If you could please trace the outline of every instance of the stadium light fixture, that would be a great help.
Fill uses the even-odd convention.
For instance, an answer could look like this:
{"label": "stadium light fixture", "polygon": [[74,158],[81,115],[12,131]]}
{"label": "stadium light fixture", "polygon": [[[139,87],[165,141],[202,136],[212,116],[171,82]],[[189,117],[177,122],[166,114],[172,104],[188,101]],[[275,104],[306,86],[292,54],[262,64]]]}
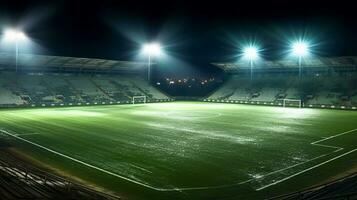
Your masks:
{"label": "stadium light fixture", "polygon": [[253,74],[253,61],[259,58],[259,51],[258,47],[252,45],[245,47],[243,50],[243,56],[244,58],[249,60],[250,64],[250,78],[252,82]]}
{"label": "stadium light fixture", "polygon": [[147,43],[149,44],[144,44],[143,47],[143,53],[150,56],[157,56],[161,54],[162,52],[161,45],[158,43]]}
{"label": "stadium light fixture", "polygon": [[4,34],[5,40],[12,42],[19,42],[25,40],[26,40],[27,37],[25,33],[21,31],[14,29],[7,29]]}
{"label": "stadium light fixture", "polygon": [[148,56],[148,67],[147,78],[150,83],[151,80],[151,60],[153,56],[158,56],[162,54],[162,49],[160,44],[155,42],[151,42],[153,43],[148,43],[143,45],[142,50],[143,53]]}
{"label": "stadium light fixture", "polygon": [[293,43],[292,44],[292,53],[293,55],[298,57],[299,73],[299,77],[301,80],[302,72],[302,58],[308,55],[310,51],[308,43],[304,41],[297,41]]}
{"label": "stadium light fixture", "polygon": [[259,57],[258,53],[258,49],[257,48],[253,46],[249,46],[249,47],[244,48],[243,53],[244,53],[244,57],[250,60],[254,60],[258,58]]}
{"label": "stadium light fixture", "polygon": [[16,55],[15,54],[16,65],[15,63],[16,69],[16,73],[18,70],[18,65],[19,47],[19,43],[22,42],[26,41],[28,38],[25,33],[19,30],[13,29],[6,29],[4,33],[4,37],[5,41],[15,43]]}
{"label": "stadium light fixture", "polygon": [[309,54],[309,46],[306,42],[300,41],[293,43],[292,46],[292,50],[293,54],[299,57],[301,57],[305,56]]}

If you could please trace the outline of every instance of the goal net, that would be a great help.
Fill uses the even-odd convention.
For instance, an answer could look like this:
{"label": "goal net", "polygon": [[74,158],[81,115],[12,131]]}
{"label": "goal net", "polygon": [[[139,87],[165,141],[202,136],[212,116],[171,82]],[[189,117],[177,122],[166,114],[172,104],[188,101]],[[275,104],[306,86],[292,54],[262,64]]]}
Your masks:
{"label": "goal net", "polygon": [[297,107],[301,108],[302,106],[302,101],[297,99],[284,99],[282,100],[283,102],[282,106],[285,107]]}
{"label": "goal net", "polygon": [[146,96],[133,96],[132,99],[132,104],[139,103],[146,103]]}

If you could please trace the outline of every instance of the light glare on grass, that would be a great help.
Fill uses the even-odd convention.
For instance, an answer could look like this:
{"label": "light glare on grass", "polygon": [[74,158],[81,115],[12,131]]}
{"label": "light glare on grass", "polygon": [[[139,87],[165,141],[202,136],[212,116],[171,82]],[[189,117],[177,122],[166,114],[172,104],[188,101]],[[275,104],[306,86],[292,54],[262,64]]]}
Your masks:
{"label": "light glare on grass", "polygon": [[310,109],[292,108],[274,108],[279,114],[281,118],[289,119],[293,118],[294,119],[298,118],[300,119],[309,118],[317,114],[318,113],[316,110]]}

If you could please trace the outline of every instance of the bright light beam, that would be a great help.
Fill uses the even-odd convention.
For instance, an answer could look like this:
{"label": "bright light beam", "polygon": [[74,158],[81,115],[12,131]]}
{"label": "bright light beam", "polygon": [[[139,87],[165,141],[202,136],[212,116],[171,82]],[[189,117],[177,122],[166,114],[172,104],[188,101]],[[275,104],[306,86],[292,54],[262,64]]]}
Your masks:
{"label": "bright light beam", "polygon": [[243,56],[244,58],[249,60],[250,64],[250,77],[252,83],[253,77],[253,61],[259,58],[259,51],[257,47],[251,45],[249,46],[244,48],[243,51]]}
{"label": "bright light beam", "polygon": [[18,65],[19,47],[19,43],[24,42],[28,39],[28,38],[24,32],[14,29],[6,29],[4,33],[4,40],[13,43],[15,43],[15,47],[16,51],[15,54],[15,58],[16,64],[15,62],[16,71],[16,73],[18,69]]}
{"label": "bright light beam", "polygon": [[27,37],[25,33],[21,31],[13,29],[9,29],[5,30],[4,34],[4,38],[6,41],[13,42],[19,42],[27,40]]}
{"label": "bright light beam", "polygon": [[143,53],[150,56],[158,56],[162,54],[162,49],[160,44],[158,43],[147,43],[149,44],[144,44],[142,50]]}
{"label": "bright light beam", "polygon": [[292,49],[292,53],[293,55],[298,57],[299,58],[298,62],[299,68],[299,78],[301,82],[302,76],[302,58],[306,56],[310,53],[309,46],[310,45],[306,42],[302,41],[298,41],[293,43],[291,49]]}
{"label": "bright light beam", "polygon": [[309,47],[308,43],[301,41],[297,41],[299,42],[294,42],[292,45],[292,51],[293,55],[300,57],[303,57],[309,54]]}
{"label": "bright light beam", "polygon": [[259,56],[257,47],[251,46],[244,48],[243,51],[244,58],[251,60],[254,60],[258,58]]}

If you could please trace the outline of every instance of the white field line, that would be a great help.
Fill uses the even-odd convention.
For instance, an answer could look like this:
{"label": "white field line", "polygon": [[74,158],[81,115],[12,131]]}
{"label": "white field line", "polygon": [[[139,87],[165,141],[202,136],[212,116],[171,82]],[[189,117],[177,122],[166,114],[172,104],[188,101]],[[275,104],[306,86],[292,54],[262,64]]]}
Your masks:
{"label": "white field line", "polygon": [[61,153],[36,143],[20,137],[19,136],[8,132],[4,130],[0,130],[3,133],[10,136],[22,141],[28,143],[45,150],[60,156],[68,159],[86,166],[100,171],[113,176],[120,178],[125,180],[154,190],[165,191],[165,190],[148,185],[128,178],[114,173],[106,170],[87,163],[79,160],[77,159]]}
{"label": "white field line", "polygon": [[347,131],[331,136],[315,141],[310,144],[313,144],[314,146],[314,144],[322,142],[336,137],[347,134],[353,132],[357,130],[357,128]]}
{"label": "white field line", "polygon": [[345,148],[335,146],[327,145],[319,144],[315,144],[309,143],[312,145],[324,147],[328,148],[332,148],[336,150],[333,152],[337,152],[342,150]]}
{"label": "white field line", "polygon": [[[292,175],[279,180],[272,183],[256,189],[258,191],[287,180],[298,175],[318,167],[328,163],[344,156],[354,152],[357,151],[357,149],[354,149],[350,151],[341,155],[335,157],[326,161],[306,169]],[[333,152],[337,152],[342,150],[345,148],[340,147],[327,145],[319,144],[318,143],[334,138],[340,136],[356,131],[357,131],[357,127],[356,129],[354,129],[347,131],[331,136],[309,143],[312,145],[324,147],[337,149]],[[325,156],[329,154],[324,154],[317,157],[296,165],[295,166],[299,165],[304,164],[311,161]],[[289,168],[295,167],[294,166],[293,164],[293,166],[272,172],[261,177],[259,178],[262,178],[280,171],[283,171]]]}
{"label": "white field line", "polygon": [[[20,137],[16,134],[12,134],[4,130],[0,130],[2,132],[8,135],[46,150],[50,152],[66,158],[89,167],[100,171],[107,174],[117,177],[136,184],[140,185],[144,187],[158,191],[177,191],[200,190],[215,189],[224,188],[244,184],[250,182],[254,180],[261,179],[268,176],[306,163],[328,155],[329,154],[324,154],[306,161],[301,163],[296,164],[279,170],[274,171],[257,178],[248,179],[248,180],[236,183],[223,185],[202,187],[195,187],[175,188],[171,189],[165,188],[159,188],[134,180],[128,178],[114,173],[106,170],[84,162],[74,158],[58,152],[43,146]],[[342,157],[355,151],[357,151],[357,149],[348,152],[324,162],[309,168],[287,177],[270,184],[264,186],[260,188],[256,189],[258,191],[289,179],[310,170]],[[337,137],[357,130],[357,128],[348,131],[319,140],[309,143],[312,145],[320,146],[330,148],[335,148],[335,152],[342,150],[344,148],[332,146],[319,144],[317,143]]]}
{"label": "white field line", "polygon": [[4,130],[0,130],[0,132],[1,132],[7,135],[40,148],[52,153],[68,159],[86,166],[90,168],[95,169],[102,172],[118,178],[120,178],[127,181],[147,188],[158,191],[170,192],[171,191],[180,191],[197,190],[201,190],[214,189],[223,188],[236,185],[243,184],[249,181],[245,181],[233,184],[227,185],[212,186],[202,187],[194,187],[174,188],[171,189],[167,188],[158,188],[138,181],[119,175],[109,171],[93,165],[87,163],[77,159],[64,154],[51,149],[36,143],[28,140],[21,137],[16,134],[9,133],[8,131]]}
{"label": "white field line", "polygon": [[[243,182],[243,183],[247,183],[255,180],[262,179],[266,177],[288,169],[296,167],[312,161],[323,157],[328,155],[330,154],[324,154],[322,155],[321,155],[303,162],[292,165],[288,167],[277,170],[263,175],[258,178],[253,178]],[[357,130],[357,129],[352,129],[354,130],[347,131],[333,136],[327,137],[322,140],[320,140],[310,143],[312,145],[320,146],[329,148],[333,148],[337,150],[334,151],[334,153],[340,151],[344,149],[341,147],[332,146],[328,145],[318,144],[316,143],[320,142],[336,137],[352,132]]]}
{"label": "white field line", "polygon": [[[295,164],[291,166],[281,169],[271,172],[268,173],[261,176],[261,177],[255,179],[261,179],[276,173],[287,170],[288,169],[293,168],[300,165],[307,163],[325,156],[329,154],[324,154],[322,155],[321,155],[317,157],[313,158],[303,162]],[[253,180],[255,180],[254,178]]]}
{"label": "white field line", "polygon": [[337,159],[352,153],[356,151],[357,151],[357,147],[356,149],[354,149],[345,153],[328,160],[316,165],[306,169],[294,174],[279,180],[272,183],[264,186],[257,189],[256,190],[258,191],[266,188],[276,184],[280,183],[296,176],[303,173],[311,170],[333,161]]}

